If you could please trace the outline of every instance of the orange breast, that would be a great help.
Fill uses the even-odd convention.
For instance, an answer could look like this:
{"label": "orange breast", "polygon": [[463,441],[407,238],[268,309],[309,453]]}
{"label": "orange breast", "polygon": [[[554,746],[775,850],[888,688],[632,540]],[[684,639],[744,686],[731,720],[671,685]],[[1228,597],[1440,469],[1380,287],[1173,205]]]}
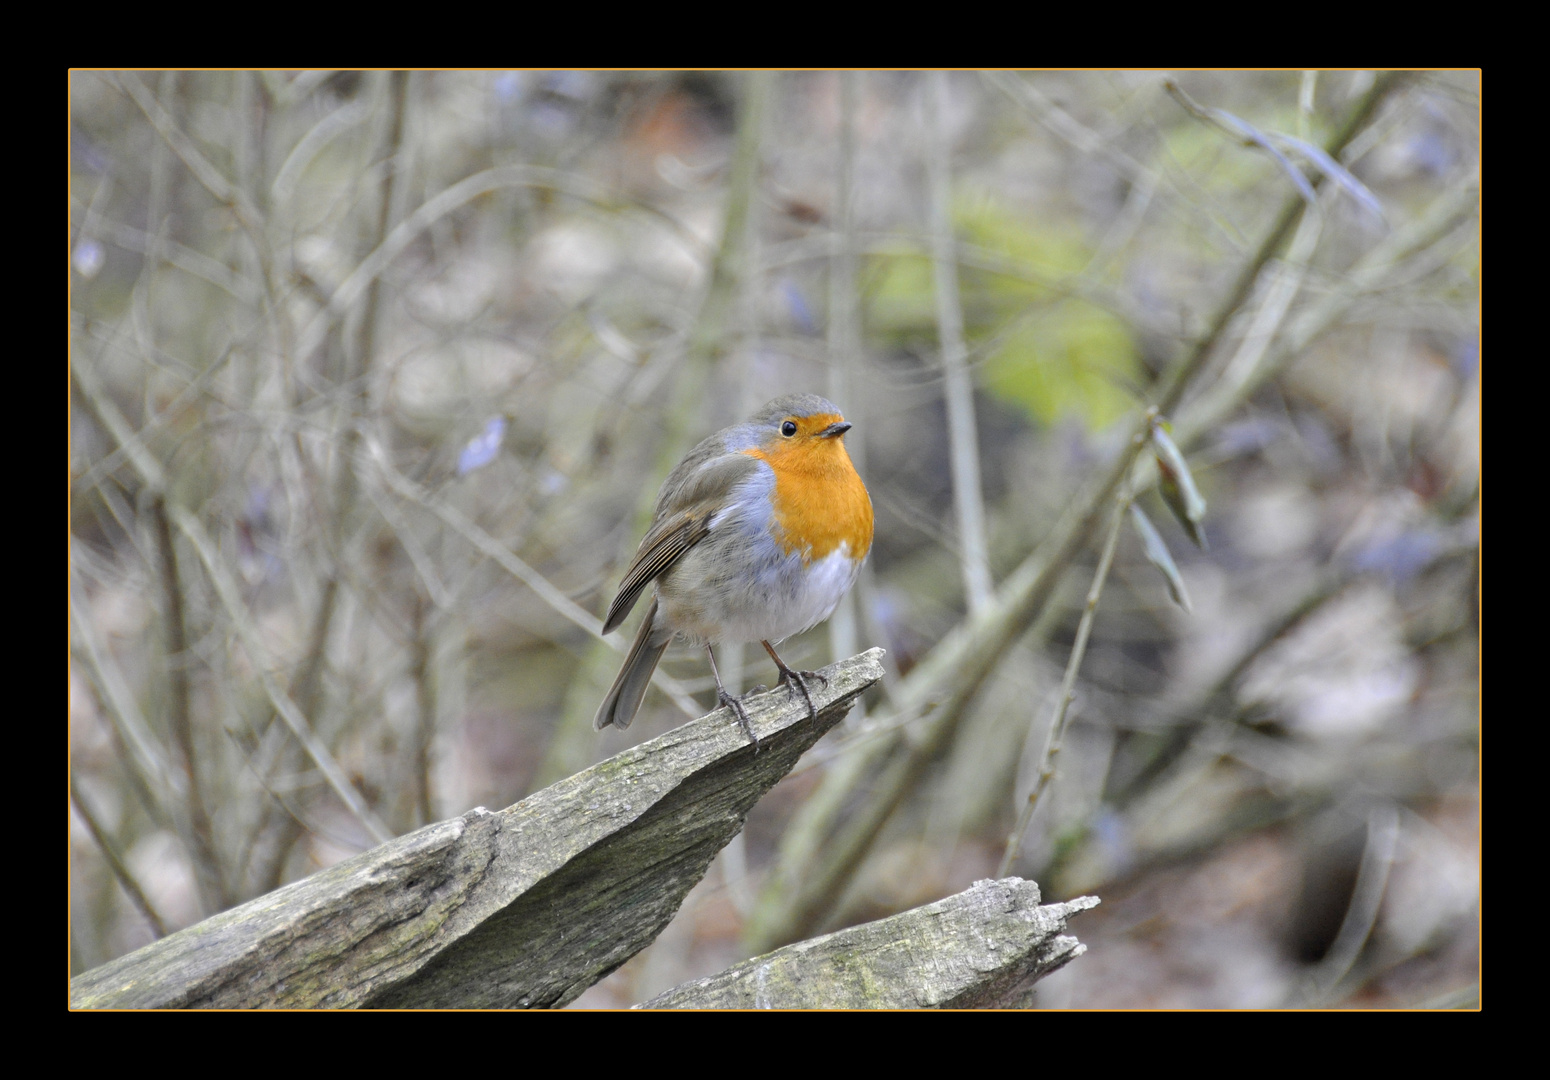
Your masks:
{"label": "orange breast", "polygon": [[873,512],[869,496],[839,437],[823,439],[801,439],[767,449],[753,448],[742,452],[769,463],[776,479],[772,496],[775,539],[786,553],[801,552],[805,563],[826,557],[844,542],[851,557],[858,560],[868,553],[873,537]]}

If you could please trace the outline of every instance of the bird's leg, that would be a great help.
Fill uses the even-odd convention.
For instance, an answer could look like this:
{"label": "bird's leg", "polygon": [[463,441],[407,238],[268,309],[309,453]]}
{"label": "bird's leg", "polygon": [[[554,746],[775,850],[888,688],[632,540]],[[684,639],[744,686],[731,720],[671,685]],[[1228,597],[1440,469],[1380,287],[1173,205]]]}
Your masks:
{"label": "bird's leg", "polygon": [[827,686],[828,680],[818,672],[792,669],[785,664],[768,641],[762,641],[761,643],[780,671],[779,682],[794,686],[800,693],[807,705],[811,719],[817,720],[817,711],[806,684],[806,679],[815,679]]}
{"label": "bird's leg", "polygon": [[711,646],[707,643],[706,648],[718,690],[718,699],[721,704],[730,708],[733,712],[742,728],[757,752],[758,740],[752,729],[749,718],[740,698],[729,694],[722,683]]}

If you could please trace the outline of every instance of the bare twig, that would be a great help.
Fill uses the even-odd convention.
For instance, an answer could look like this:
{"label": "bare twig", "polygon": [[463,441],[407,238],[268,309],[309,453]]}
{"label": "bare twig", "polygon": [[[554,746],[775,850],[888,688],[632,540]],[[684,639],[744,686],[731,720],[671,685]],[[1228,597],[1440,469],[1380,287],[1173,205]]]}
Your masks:
{"label": "bare twig", "polygon": [[1235,248],[1242,245],[1242,237],[1230,224],[1205,211],[1181,189],[1178,177],[1142,163],[1120,149],[1116,139],[1088,127],[1057,104],[1028,80],[1008,72],[987,72],[982,77],[1027,111],[1038,123],[1086,157],[1099,158],[1136,188],[1151,192],[1164,192],[1163,205],[1171,212],[1186,220],[1205,221],[1221,232]]}
{"label": "bare twig", "polygon": [[[380,319],[381,285],[380,272],[363,279],[360,290],[342,298],[336,290],[331,307],[342,317],[358,298],[362,300],[354,340],[347,349],[338,397],[337,432],[330,442],[339,444],[340,452],[335,456],[329,519],[323,531],[328,541],[322,590],[316,606],[302,666],[293,679],[288,692],[307,717],[320,717],[325,699],[321,676],[328,658],[330,640],[345,589],[342,578],[355,525],[360,483],[356,470],[361,425],[358,416],[372,413],[371,384]],[[372,240],[379,248],[393,223],[401,193],[406,154],[404,138],[408,72],[386,72],[382,91],[387,107],[386,130],[382,135],[381,154],[388,164],[375,195],[377,212]],[[263,887],[274,886],[292,846],[301,835],[300,817],[293,813],[281,820],[268,865],[258,874]],[[297,355],[304,360],[310,355],[310,349],[302,348]]]}
{"label": "bare twig", "polygon": [[989,605],[992,586],[989,568],[973,392],[966,364],[967,355],[953,241],[950,142],[946,131],[949,90],[946,72],[931,72],[925,94],[928,136],[927,169],[929,178],[936,310],[944,376],[949,448],[952,469],[954,501],[960,537],[960,558],[967,605],[971,618],[982,613]]}
{"label": "bare twig", "polygon": [[164,237],[145,232],[128,225],[98,217],[94,223],[93,232],[125,250],[157,258],[195,278],[208,282],[242,303],[255,303],[259,290],[257,284],[242,277],[229,267],[202,253]]}
{"label": "bare twig", "polygon": [[[1221,422],[1239,405],[1337,323],[1362,294],[1384,288],[1391,279],[1404,275],[1406,261],[1420,256],[1475,212],[1479,196],[1477,171],[1436,199],[1416,219],[1393,230],[1356,262],[1339,284],[1299,312],[1291,320],[1276,347],[1265,354],[1263,348],[1244,352],[1245,363],[1232,362],[1230,382],[1209,387],[1175,419],[1175,441],[1186,449]],[[1297,264],[1289,262],[1285,273],[1302,276]]]}
{"label": "bare twig", "polygon": [[151,926],[156,938],[164,937],[169,931],[165,921],[148,899],[135,877],[123,860],[81,791],[73,773],[69,782],[70,795],[77,812],[96,843],[111,871],[125,893]]}
{"label": "bare twig", "polygon": [[[228,347],[192,380],[188,382],[173,400],[147,420],[135,433],[135,444],[142,445],[183,414],[197,396],[207,390],[214,377],[224,369],[234,350]],[[92,464],[71,487],[76,494],[94,489],[124,461],[127,450],[122,444]]]}
{"label": "bare twig", "polygon": [[168,675],[168,727],[179,750],[186,775],[185,804],[193,846],[191,853],[206,915],[224,909],[231,902],[205,801],[191,721],[187,667],[188,662],[183,609],[184,598],[165,501],[160,495],[152,499],[151,514],[159,559],[158,567],[162,585],[165,652]]}
{"label": "bare twig", "polygon": [[[1051,304],[1068,296],[1080,298],[1121,320],[1134,331],[1162,338],[1179,336],[1178,326],[1161,320],[1098,276],[1103,264],[1097,259],[1080,273],[1071,274],[954,237],[953,253],[959,266],[982,270],[1040,287]],[[883,258],[913,258],[933,253],[933,237],[904,230],[873,233],[857,231],[853,250],[856,255]],[[834,235],[824,235],[769,246],[766,267],[771,268],[836,257],[838,242]]]}
{"label": "bare twig", "polygon": [[[241,597],[241,592],[200,520],[185,508],[169,500],[167,507],[168,516],[194,547],[251,660],[266,695],[342,801],[372,837],[379,842],[391,834],[359,797],[326,746],[313,734],[310,723],[273,678],[274,666]],[[111,400],[101,393],[88,367],[73,368],[72,375],[82,395],[107,432],[127,451],[129,459],[141,476],[142,482],[154,493],[165,494],[164,471]]]}
{"label": "bare twig", "polygon": [[155,129],[205,189],[219,202],[231,208],[250,235],[255,235],[262,230],[263,217],[246,193],[229,180],[199,151],[162,106],[132,72],[121,76],[103,75],[111,83],[124,91],[142,111]]}
{"label": "bare twig", "polygon": [[1323,959],[1303,980],[1296,1004],[1326,1005],[1354,967],[1376,924],[1394,860],[1400,832],[1399,811],[1391,804],[1385,803],[1369,812],[1366,827],[1366,840],[1351,897],[1337,935]]}
{"label": "bare twig", "polygon": [[298,140],[277,171],[270,186],[270,202],[277,207],[288,206],[293,199],[302,174],[308,166],[330,142],[366,121],[370,115],[369,103],[365,100],[358,100],[340,106],[324,116]]}
{"label": "bare twig", "polygon": [[74,652],[94,684],[110,725],[126,754],[124,763],[150,814],[159,821],[177,821],[177,807],[183,796],[182,779],[166,758],[164,750],[150,732],[133,693],[101,640],[87,611],[75,570],[72,565],[69,597],[71,628],[76,640]]}
{"label": "bare twig", "polygon": [[[854,372],[860,368],[856,274],[854,188],[856,145],[855,120],[858,72],[839,72],[840,104],[832,255],[829,268],[829,314],[828,331],[830,396],[859,427],[846,439],[847,449],[860,475],[866,476],[866,443],[865,402],[854,394]],[[845,596],[831,617],[829,628],[832,652],[839,656],[852,655],[859,646],[858,588]]]}
{"label": "bare twig", "polygon": [[[609,189],[586,178],[540,166],[512,165],[488,169],[462,180],[427,200],[392,230],[331,295],[326,308],[313,317],[299,335],[295,353],[299,361],[309,358],[323,342],[328,332],[378,276],[431,225],[458,208],[486,194],[511,187],[547,189],[607,207],[616,206],[620,198]],[[703,245],[695,232],[668,213],[640,202],[629,204],[664,222],[697,255],[703,254]]]}
{"label": "bare twig", "polygon": [[[1113,558],[1131,498],[1128,485],[1122,485],[1116,496],[1114,517],[1089,589],[1053,713],[1048,724],[1045,743],[1034,773],[1035,779],[1015,826],[1009,838],[996,876],[1003,878],[1008,876],[1040,798],[1054,775],[1054,760],[1060,751],[1069,719],[1069,707],[1074,699],[1076,678],[1087,647],[1098,604]],[[1031,726],[1027,738],[1034,737]]]}
{"label": "bare twig", "polygon": [[425,600],[416,592],[412,598],[410,647],[411,653],[410,676],[416,689],[416,725],[413,746],[413,790],[418,818],[416,825],[424,825],[434,820],[434,799],[432,790],[430,753],[435,734],[437,714],[437,698],[434,678],[430,669],[433,644],[431,620],[427,616]]}
{"label": "bare twig", "polygon": [[1250,124],[1223,110],[1200,106],[1189,97],[1175,81],[1168,79],[1163,84],[1168,93],[1195,117],[1248,144],[1258,146],[1272,156],[1306,201],[1311,204],[1316,198],[1313,186],[1298,168],[1289,161],[1276,144],[1266,135]]}
{"label": "bare twig", "polygon": [[[622,651],[623,647],[601,636],[601,621],[579,606],[541,574],[454,507],[432,497],[393,468],[379,442],[368,437],[367,447],[373,462],[386,485],[400,497],[417,504],[434,514],[477,549],[530,588],[553,610],[590,635]],[[678,682],[658,669],[652,682],[665,692],[686,716],[698,716],[703,712]]]}
{"label": "bare twig", "polygon": [[373,840],[380,843],[393,833],[365,803],[325,744],[315,734],[309,721],[273,676],[274,664],[241,598],[240,591],[200,521],[184,507],[173,505],[168,508],[174,522],[193,545],[252,663],[261,686],[271,704],[322,774],[327,783]]}

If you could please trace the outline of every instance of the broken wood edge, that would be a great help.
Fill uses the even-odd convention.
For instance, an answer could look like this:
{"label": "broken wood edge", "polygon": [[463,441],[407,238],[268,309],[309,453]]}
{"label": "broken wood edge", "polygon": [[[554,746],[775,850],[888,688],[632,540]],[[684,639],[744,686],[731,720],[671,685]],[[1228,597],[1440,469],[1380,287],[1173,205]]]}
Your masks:
{"label": "broken wood edge", "polygon": [[[759,744],[753,747],[725,707],[599,762],[496,813],[481,808],[416,830],[72,978],[69,1001],[73,1008],[555,1006],[572,999],[655,938],[719,849],[739,831],[748,811],[849,708],[854,699],[883,676],[877,648],[825,668],[812,696],[819,716],[811,721],[804,701],[784,687],[748,697],[745,703]],[[533,986],[527,985],[523,957],[542,957],[543,968]]]}
{"label": "broken wood edge", "polygon": [[702,1008],[773,1009],[984,1008],[1005,1007],[1022,1002],[1030,985],[1085,952],[1085,946],[1063,932],[1070,916],[1099,905],[1098,897],[1081,897],[1062,903],[1041,905],[1037,883],[1014,878],[982,880],[955,896],[886,918],[780,948],[709,977],[679,985],[639,1005],[638,1009]]}

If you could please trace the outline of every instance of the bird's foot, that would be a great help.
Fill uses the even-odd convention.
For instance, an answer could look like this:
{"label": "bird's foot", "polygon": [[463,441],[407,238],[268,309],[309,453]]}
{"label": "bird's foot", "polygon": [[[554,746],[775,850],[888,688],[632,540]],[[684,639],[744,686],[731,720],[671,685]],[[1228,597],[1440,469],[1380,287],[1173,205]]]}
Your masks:
{"label": "bird's foot", "polygon": [[750,720],[741,698],[731,695],[723,689],[718,689],[718,700],[724,706],[730,708],[757,753],[758,740],[752,728]]}
{"label": "bird's foot", "polygon": [[828,681],[826,677],[814,671],[794,669],[781,665],[781,674],[778,681],[794,688],[800,694],[807,706],[810,720],[817,720],[817,710],[808,688],[806,680],[813,679],[827,687]]}
{"label": "bird's foot", "polygon": [[828,680],[817,672],[792,669],[782,660],[768,640],[760,642],[781,673],[779,680],[780,684],[794,685],[807,705],[810,719],[817,721],[817,710],[807,685],[806,679],[813,679],[827,686]]}

